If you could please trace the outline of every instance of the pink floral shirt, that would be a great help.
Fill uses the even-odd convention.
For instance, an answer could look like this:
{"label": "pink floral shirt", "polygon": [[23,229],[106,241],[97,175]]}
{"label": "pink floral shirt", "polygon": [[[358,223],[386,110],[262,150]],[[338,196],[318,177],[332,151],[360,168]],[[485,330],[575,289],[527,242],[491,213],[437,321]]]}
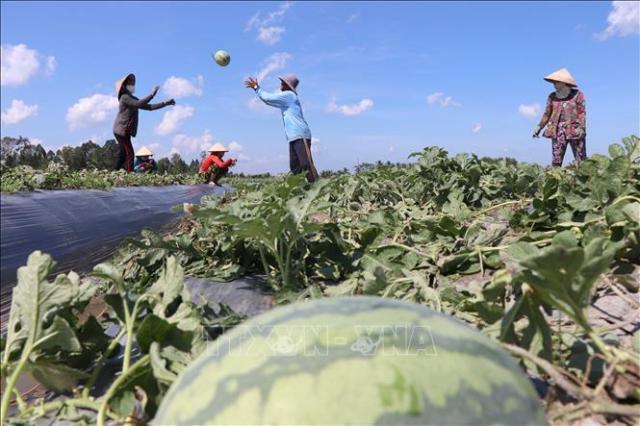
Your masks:
{"label": "pink floral shirt", "polygon": [[561,99],[557,98],[554,91],[549,95],[544,113],[539,124],[540,128],[547,126],[542,136],[554,139],[557,137],[559,126],[563,127],[566,139],[580,139],[586,137],[586,112],[585,99],[583,93],[577,89],[573,89],[567,98]]}

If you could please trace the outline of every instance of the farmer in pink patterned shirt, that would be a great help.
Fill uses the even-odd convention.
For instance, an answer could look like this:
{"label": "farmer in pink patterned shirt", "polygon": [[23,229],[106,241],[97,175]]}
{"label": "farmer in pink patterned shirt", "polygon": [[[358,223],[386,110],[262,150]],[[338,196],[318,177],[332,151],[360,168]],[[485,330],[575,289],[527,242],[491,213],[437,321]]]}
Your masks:
{"label": "farmer in pink patterned shirt", "polygon": [[577,89],[577,84],[567,69],[563,68],[545,77],[546,81],[553,83],[556,90],[549,95],[544,113],[539,124],[534,131],[533,137],[538,138],[542,129],[546,126],[543,136],[552,139],[552,166],[561,167],[567,146],[570,145],[575,159],[578,163],[586,158],[586,114],[585,99],[583,93]]}

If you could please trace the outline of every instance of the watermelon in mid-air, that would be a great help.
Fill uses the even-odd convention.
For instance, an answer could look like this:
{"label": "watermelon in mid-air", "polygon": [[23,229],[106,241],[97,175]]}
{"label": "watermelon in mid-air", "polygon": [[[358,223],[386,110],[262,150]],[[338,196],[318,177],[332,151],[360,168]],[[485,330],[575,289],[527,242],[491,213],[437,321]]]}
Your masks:
{"label": "watermelon in mid-air", "polygon": [[545,424],[545,417],[534,388],[513,359],[495,343],[477,331],[458,321],[420,305],[374,297],[357,296],[320,299],[281,307],[252,319],[221,336],[190,366],[177,378],[162,403],[153,424],[190,425],[194,424],[247,425],[343,425],[347,424],[408,425],[482,425],[489,424],[522,425]]}
{"label": "watermelon in mid-air", "polygon": [[224,50],[217,50],[213,55],[213,57],[216,63],[221,66],[227,66],[230,62],[230,57],[229,53]]}

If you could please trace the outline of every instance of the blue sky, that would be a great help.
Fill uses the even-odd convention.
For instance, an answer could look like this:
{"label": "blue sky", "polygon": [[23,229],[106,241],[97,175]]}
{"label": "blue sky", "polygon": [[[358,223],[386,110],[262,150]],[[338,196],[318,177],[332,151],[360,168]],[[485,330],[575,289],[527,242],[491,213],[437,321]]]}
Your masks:
{"label": "blue sky", "polygon": [[[549,165],[551,158],[549,140],[530,138],[552,86],[541,77],[564,66],[570,70],[587,99],[588,153],[606,153],[607,146],[629,134],[640,134],[640,55],[638,2],[229,2],[1,2],[2,75],[2,136],[25,136],[42,142],[48,148],[79,144],[91,138],[102,144],[111,137],[111,127],[115,116],[114,81],[131,71],[137,75],[136,95],[143,96],[156,84],[162,86],[157,101],[176,94],[177,107],[141,113],[140,128],[133,147],[150,146],[161,157],[176,149],[186,159],[195,158],[202,147],[217,141],[233,147],[240,172],[280,172],[288,170],[288,148],[278,111],[260,105],[242,83],[246,76],[267,73],[261,84],[268,89],[277,89],[277,75],[292,72],[300,76],[299,94],[314,137],[315,160],[319,169],[338,169],[366,161],[405,161],[409,153],[434,144],[453,152],[468,152],[491,156],[508,156]],[[219,48],[231,52],[231,64],[224,68],[215,64],[210,55]]]}

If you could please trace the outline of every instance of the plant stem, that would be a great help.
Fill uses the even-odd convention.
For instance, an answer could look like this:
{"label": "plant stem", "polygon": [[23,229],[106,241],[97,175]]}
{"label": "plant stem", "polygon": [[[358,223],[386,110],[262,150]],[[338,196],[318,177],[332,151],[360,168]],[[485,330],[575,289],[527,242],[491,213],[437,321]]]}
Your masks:
{"label": "plant stem", "polygon": [[127,338],[126,343],[124,355],[123,366],[122,370],[124,374],[129,368],[133,343],[134,332],[134,328],[138,313],[139,308],[142,301],[144,301],[148,297],[152,297],[148,294],[144,294],[137,299],[132,312],[128,319],[126,327]]}
{"label": "plant stem", "polygon": [[264,250],[264,247],[261,245],[259,245],[259,251],[264,270],[267,277],[271,276],[270,275],[270,271],[269,267]]}
{"label": "plant stem", "polygon": [[640,417],[640,405],[623,405],[610,402],[594,402],[589,405],[590,410],[595,413],[604,414],[614,414],[628,416],[637,418]]}
{"label": "plant stem", "polygon": [[425,253],[412,247],[399,243],[395,242],[391,242],[384,246],[379,246],[374,249],[382,248],[387,246],[391,246],[401,248],[419,255],[423,257],[427,257],[429,256]]}
{"label": "plant stem", "polygon": [[502,343],[503,347],[513,354],[532,362],[545,371],[550,377],[554,379],[557,385],[570,395],[578,399],[591,397],[593,394],[592,390],[587,388],[583,388],[571,382],[554,366],[549,362],[532,354],[526,350],[512,344]]}
{"label": "plant stem", "polygon": [[31,352],[31,344],[27,343],[20,358],[15,370],[10,375],[3,393],[0,408],[0,425],[5,425],[8,415],[8,411],[12,394],[16,384],[26,365]]}
{"label": "plant stem", "polygon": [[103,398],[97,416],[97,426],[105,426],[105,418],[108,408],[108,402],[117,392],[122,384],[124,384],[128,378],[139,370],[145,367],[149,362],[150,358],[148,354],[147,354],[134,363],[127,371],[123,370],[122,374],[114,381]]}
{"label": "plant stem", "polygon": [[[37,406],[31,407],[23,414],[40,413],[44,414],[51,411],[58,411],[64,407],[67,406],[92,410],[98,412],[100,408],[101,404],[100,402],[84,398],[80,399],[69,399],[61,401],[56,401]],[[108,410],[105,415],[111,419],[116,419],[118,415]]]}
{"label": "plant stem", "polygon": [[128,305],[127,300],[124,293],[122,293],[121,298],[123,303],[123,307],[125,318],[125,328],[127,335],[123,364],[123,371],[126,371],[128,369],[130,362],[130,355],[128,350],[130,346],[132,337],[132,332],[130,332],[130,323],[132,326],[131,316]]}
{"label": "plant stem", "polygon": [[510,205],[515,204],[520,204],[532,201],[531,197],[526,199],[504,202],[490,207],[483,210],[476,214],[475,216],[479,216],[483,215],[492,210]]}
{"label": "plant stem", "polygon": [[126,329],[123,328],[113,340],[98,360],[96,364],[96,367],[88,381],[87,381],[83,390],[82,397],[84,398],[88,398],[91,389],[97,380],[104,365],[105,360],[108,358],[118,345],[120,341],[126,332]]}
{"label": "plant stem", "polygon": [[622,201],[628,200],[632,200],[638,202],[640,202],[640,199],[636,197],[629,195],[625,195],[627,196],[623,196],[619,197],[613,201],[610,205],[611,206],[612,206]]}

